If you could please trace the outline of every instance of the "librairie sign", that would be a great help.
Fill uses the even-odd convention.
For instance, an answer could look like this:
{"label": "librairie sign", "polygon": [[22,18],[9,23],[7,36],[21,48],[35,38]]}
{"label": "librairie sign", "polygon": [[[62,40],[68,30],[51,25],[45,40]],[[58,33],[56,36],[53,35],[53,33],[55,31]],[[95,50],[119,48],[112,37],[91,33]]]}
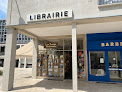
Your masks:
{"label": "librairie sign", "polygon": [[42,13],[28,14],[27,17],[27,22],[41,21],[52,20],[65,19],[73,18],[72,17],[72,10],[63,10],[59,11],[47,12]]}

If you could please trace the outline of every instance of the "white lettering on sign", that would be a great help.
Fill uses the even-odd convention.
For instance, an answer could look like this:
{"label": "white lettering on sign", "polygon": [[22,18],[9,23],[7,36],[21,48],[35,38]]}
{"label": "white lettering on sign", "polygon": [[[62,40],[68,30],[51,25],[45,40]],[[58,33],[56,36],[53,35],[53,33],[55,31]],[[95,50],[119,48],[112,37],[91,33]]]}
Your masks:
{"label": "white lettering on sign", "polygon": [[115,47],[122,46],[122,42],[109,42],[111,43],[107,42],[105,43],[101,43],[101,47],[112,47],[117,46]]}
{"label": "white lettering on sign", "polygon": [[27,22],[39,21],[50,20],[61,19],[72,18],[72,10],[63,10],[61,11],[47,12],[42,13],[30,14],[27,15]]}

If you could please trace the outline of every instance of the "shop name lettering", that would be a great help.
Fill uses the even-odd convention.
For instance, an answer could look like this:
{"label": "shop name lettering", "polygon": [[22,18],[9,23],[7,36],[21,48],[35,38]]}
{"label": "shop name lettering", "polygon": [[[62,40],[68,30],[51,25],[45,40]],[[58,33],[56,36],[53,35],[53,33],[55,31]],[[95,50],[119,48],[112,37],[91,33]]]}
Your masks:
{"label": "shop name lettering", "polygon": [[122,42],[107,42],[105,43],[101,43],[101,47],[111,47],[118,46],[122,46]]}
{"label": "shop name lettering", "polygon": [[49,13],[48,12],[44,13],[32,14],[27,15],[27,21],[34,21],[47,20],[56,19],[67,18],[71,18],[72,16],[72,11],[71,10],[67,10],[67,11],[53,12]]}
{"label": "shop name lettering", "polygon": [[46,43],[45,46],[45,48],[57,48],[57,44],[55,43]]}
{"label": "shop name lettering", "polygon": [[54,19],[55,18],[68,17],[68,11],[63,11],[65,12],[58,12],[54,13],[50,14],[52,13],[45,14],[41,14],[33,15],[34,16],[30,15],[30,20],[34,20],[47,19],[52,19],[53,18]]}

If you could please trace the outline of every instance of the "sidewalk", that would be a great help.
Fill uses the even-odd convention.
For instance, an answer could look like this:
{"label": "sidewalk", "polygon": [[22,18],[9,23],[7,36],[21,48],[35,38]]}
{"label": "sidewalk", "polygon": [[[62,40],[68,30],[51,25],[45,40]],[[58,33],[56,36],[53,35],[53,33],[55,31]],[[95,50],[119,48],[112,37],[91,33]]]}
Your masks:
{"label": "sidewalk", "polygon": [[[16,68],[15,70],[15,74],[14,89],[11,91],[9,92],[72,92],[72,81],[70,80],[59,81],[43,79],[32,79],[31,76],[31,71],[33,70],[29,69],[20,69]],[[122,92],[122,84],[120,83],[115,84],[103,83],[90,82],[86,81],[79,81],[79,85],[78,87],[79,91],[77,92]],[[0,86],[1,84],[2,76],[1,78],[0,76]],[[4,91],[0,91],[1,92],[2,92]],[[0,89],[1,90],[1,87]]]}

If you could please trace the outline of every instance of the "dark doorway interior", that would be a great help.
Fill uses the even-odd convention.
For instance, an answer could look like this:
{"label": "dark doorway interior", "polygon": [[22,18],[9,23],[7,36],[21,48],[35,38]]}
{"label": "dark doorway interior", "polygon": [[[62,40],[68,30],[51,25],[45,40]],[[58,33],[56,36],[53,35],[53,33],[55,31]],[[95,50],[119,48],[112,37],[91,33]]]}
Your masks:
{"label": "dark doorway interior", "polygon": [[64,58],[65,56],[65,79],[72,79],[72,51],[66,51],[65,54]]}

